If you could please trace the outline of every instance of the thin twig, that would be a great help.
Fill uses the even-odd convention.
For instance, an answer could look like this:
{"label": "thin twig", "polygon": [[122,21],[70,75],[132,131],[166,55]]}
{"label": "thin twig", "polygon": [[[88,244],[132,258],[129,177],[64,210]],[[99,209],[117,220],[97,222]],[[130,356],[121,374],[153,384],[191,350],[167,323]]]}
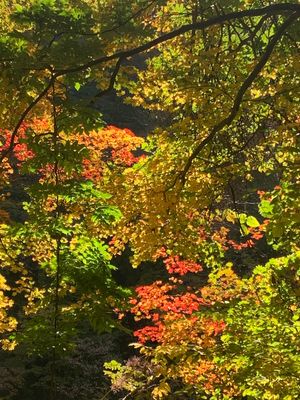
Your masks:
{"label": "thin twig", "polygon": [[53,75],[52,77],[48,83],[42,91],[35,99],[33,102],[28,105],[28,106],[21,115],[12,133],[9,146],[6,150],[3,151],[0,157],[0,164],[4,159],[4,158],[8,156],[8,154],[12,152],[14,148],[15,144],[15,139],[22,124],[28,115],[31,111],[48,92],[52,86],[53,82],[55,81],[55,77]]}

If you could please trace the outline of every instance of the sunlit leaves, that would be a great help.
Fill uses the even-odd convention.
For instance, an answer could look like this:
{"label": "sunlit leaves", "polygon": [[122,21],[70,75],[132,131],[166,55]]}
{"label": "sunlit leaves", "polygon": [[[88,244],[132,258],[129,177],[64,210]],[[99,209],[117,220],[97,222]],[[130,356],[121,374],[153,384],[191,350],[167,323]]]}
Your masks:
{"label": "sunlit leaves", "polygon": [[[1,330],[4,335],[3,347],[14,347],[16,321],[8,314],[14,311],[13,294],[22,295],[26,301],[24,314],[30,316],[20,337],[34,344],[34,351],[66,351],[79,321],[89,319],[98,330],[109,329],[118,324],[110,310],[121,310],[128,292],[116,285],[112,277],[111,253],[119,254],[129,245],[133,253],[132,262],[135,267],[143,261],[160,261],[170,276],[136,288],[136,294],[130,301],[131,311],[139,325],[135,331],[140,352],[147,360],[136,360],[124,366],[114,363],[109,368],[116,387],[134,391],[145,388],[154,399],[175,395],[178,383],[191,398],[227,399],[248,396],[265,399],[280,399],[288,393],[292,399],[299,395],[299,270],[299,161],[297,127],[299,121],[298,96],[296,28],[290,28],[277,44],[263,69],[242,96],[238,96],[285,19],[285,15],[244,18],[179,35],[146,55],[147,60],[142,68],[132,67],[128,56],[114,83],[115,66],[112,59],[98,67],[92,60],[124,50],[183,25],[251,7],[262,7],[270,3],[253,1],[202,2],[174,0],[154,2],[86,1],[42,0],[7,7],[2,23],[4,34],[0,42],[3,67],[0,74],[2,128],[1,151],[15,150],[1,164],[1,188],[6,188],[15,170],[31,175],[33,180],[25,190],[30,200],[23,204],[25,222],[16,224],[5,211],[1,213],[1,266],[8,276],[17,275],[12,284],[1,273],[0,288]],[[113,86],[133,104],[161,112],[162,126],[145,142],[130,131],[112,126],[98,129],[101,119],[90,107],[102,93]],[[47,91],[29,115],[30,119],[12,133],[20,116],[46,86]],[[43,279],[36,285],[27,261],[42,274]],[[84,95],[90,84],[94,86],[93,94]],[[35,119],[37,115],[49,115],[46,119]],[[265,180],[261,191],[258,179]]]}
{"label": "sunlit leaves", "polygon": [[[102,130],[85,133],[77,132],[70,134],[63,132],[55,133],[49,121],[35,120],[32,124],[24,126],[21,131],[20,144],[14,148],[15,168],[34,177],[25,189],[30,200],[23,203],[23,209],[26,213],[25,223],[17,224],[10,220],[8,214],[2,213],[3,230],[1,240],[1,267],[7,268],[7,274],[18,273],[20,277],[11,289],[3,279],[2,324],[1,333],[5,333],[3,346],[12,349],[15,341],[7,342],[7,334],[16,327],[16,320],[7,313],[14,303],[8,296],[12,293],[21,293],[25,298],[22,329],[17,336],[17,340],[25,343],[29,352],[46,353],[54,347],[58,353],[63,353],[72,346],[72,338],[76,333],[76,327],[79,320],[89,320],[93,327],[99,331],[108,330],[119,324],[111,311],[116,308],[121,309],[129,291],[117,285],[112,276],[111,254],[108,247],[104,242],[111,233],[111,226],[119,220],[122,214],[112,200],[112,195],[108,193],[105,181],[109,176],[110,169],[121,171],[136,160],[133,152],[141,141],[129,130],[110,126]],[[43,277],[39,282],[35,282],[28,270],[32,262]],[[4,149],[8,146],[12,134],[6,130],[3,134]],[[9,184],[7,179],[3,184]],[[30,320],[24,316],[30,316]]]}

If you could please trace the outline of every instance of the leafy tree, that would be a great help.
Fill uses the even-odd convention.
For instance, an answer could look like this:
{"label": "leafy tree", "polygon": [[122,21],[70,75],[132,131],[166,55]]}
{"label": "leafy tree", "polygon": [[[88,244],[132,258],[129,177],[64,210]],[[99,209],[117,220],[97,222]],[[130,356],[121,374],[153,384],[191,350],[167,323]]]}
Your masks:
{"label": "leafy tree", "polygon": [[[127,293],[112,280],[111,253],[121,253],[128,244],[133,252],[132,262],[135,267],[145,260],[162,260],[171,278],[137,288],[137,298],[132,299],[132,311],[138,320],[151,320],[152,324],[136,330],[140,351],[146,358],[123,366],[112,364],[110,374],[118,388],[124,388],[141,397],[194,396],[213,399],[234,398],[296,399],[299,395],[298,325],[299,193],[299,107],[298,46],[300,6],[296,3],[247,0],[214,1],[178,0],[121,2],[112,0],[103,1],[35,0],[27,3],[2,1],[1,72],[1,187],[6,189],[11,174],[18,170],[36,176],[36,182],[26,189],[31,199],[24,206],[27,216],[24,224],[15,224],[5,212],[1,213],[1,264],[7,271],[0,280],[1,333],[5,333],[3,344],[8,349],[14,347],[17,309],[8,295],[12,292],[25,303],[26,317],[22,337],[34,340],[36,352],[54,351],[54,360],[59,352],[64,352],[79,320],[88,318],[98,327],[109,329],[117,320],[109,315],[112,308],[122,309]],[[128,130],[106,127],[93,107],[97,99],[114,90],[130,103],[165,115],[164,124],[144,143]],[[40,283],[26,265],[26,259],[33,260],[43,272]],[[79,100],[75,94],[92,84],[98,90]],[[278,187],[259,186],[259,177],[271,176]],[[266,256],[257,256],[265,232],[268,243]],[[135,56],[143,54],[143,66],[139,68]],[[243,272],[240,264],[241,258],[250,268]],[[202,270],[210,274],[207,283],[201,277]],[[241,195],[236,189],[241,186],[247,187]],[[147,346],[148,339],[156,342],[157,346]],[[258,215],[257,189],[261,195]],[[119,382],[126,376],[127,386]],[[133,152],[141,146],[140,154]]]}

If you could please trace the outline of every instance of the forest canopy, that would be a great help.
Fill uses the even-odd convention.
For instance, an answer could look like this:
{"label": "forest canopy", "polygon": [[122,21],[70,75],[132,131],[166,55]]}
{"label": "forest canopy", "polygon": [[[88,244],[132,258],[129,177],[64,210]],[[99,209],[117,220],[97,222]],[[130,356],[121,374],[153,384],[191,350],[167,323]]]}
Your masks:
{"label": "forest canopy", "polygon": [[[300,397],[300,246],[300,219],[299,72],[300,4],[269,0],[25,0],[1,0],[0,36],[0,190],[0,341],[5,360],[11,360],[9,353],[43,366],[43,396],[35,384],[25,392],[26,374],[13,384],[7,376],[14,371],[9,363],[0,366],[3,384],[0,388],[0,398],[12,400],[36,398],[51,399],[209,399],[213,400],[248,399],[292,400]],[[124,340],[122,353],[100,361],[99,386],[84,385],[75,391],[76,377],[69,373],[70,389],[64,392],[60,382],[61,366],[72,354],[83,355],[79,340],[92,337],[91,329],[101,338],[106,331],[111,341],[120,331]],[[144,132],[138,134],[129,117],[130,112],[136,113]],[[102,104],[111,104],[110,117]]]}

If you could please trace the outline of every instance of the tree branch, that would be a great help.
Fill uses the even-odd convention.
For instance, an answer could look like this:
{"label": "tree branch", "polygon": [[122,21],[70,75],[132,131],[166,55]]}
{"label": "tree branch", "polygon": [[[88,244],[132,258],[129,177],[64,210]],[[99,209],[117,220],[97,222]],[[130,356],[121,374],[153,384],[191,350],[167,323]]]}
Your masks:
{"label": "tree branch", "polygon": [[140,15],[141,14],[153,5],[158,0],[152,0],[152,1],[141,8],[131,15],[126,19],[118,24],[106,29],[102,30],[102,31],[86,33],[82,32],[66,31],[62,31],[53,36],[53,37],[50,41],[45,48],[50,49],[54,42],[55,42],[59,40],[62,36],[67,34],[90,37],[93,36],[98,36],[115,31],[117,32],[118,29],[124,26],[129,22]]}
{"label": "tree branch", "polygon": [[15,139],[18,133],[18,131],[24,121],[30,112],[39,102],[48,92],[55,80],[55,77],[52,77],[41,93],[35,98],[33,102],[29,104],[27,108],[24,111],[18,121],[12,133],[10,141],[9,147],[1,153],[0,160],[0,162],[2,162],[4,158],[8,156],[8,155],[13,149],[15,145]]}
{"label": "tree branch", "polygon": [[[13,131],[9,147],[0,155],[0,163],[13,150],[15,138],[22,123],[30,112],[48,92],[50,88],[57,78],[72,73],[76,73],[109,61],[117,60],[116,66],[111,78],[108,88],[101,93],[104,94],[113,89],[114,83],[122,61],[128,58],[151,49],[158,45],[190,31],[197,30],[202,30],[215,25],[219,25],[237,19],[241,19],[247,17],[251,17],[269,15],[282,15],[288,12],[293,12],[293,15],[282,25],[282,29],[286,29],[300,14],[300,4],[287,3],[275,4],[262,8],[234,12],[224,15],[218,15],[207,20],[185,25],[175,30],[160,36],[144,44],[129,50],[117,52],[113,54],[101,57],[84,64],[72,68],[53,71],[52,77],[41,93],[37,97],[25,110],[21,116]],[[213,138],[218,131],[228,124],[227,120],[230,121],[231,115],[229,117],[216,126],[209,136],[200,143],[191,156],[187,163],[186,167],[182,173],[183,178],[185,176],[193,160],[207,143]],[[231,114],[233,120],[239,108],[240,104],[239,96],[242,98],[244,93],[248,88],[247,84],[250,82],[249,87],[266,62],[269,56],[267,56],[262,66],[257,73],[253,71],[254,76],[250,75],[244,83],[239,92]],[[270,42],[269,48],[271,48],[270,55],[279,38]],[[263,55],[261,62],[265,59]]]}
{"label": "tree branch", "polygon": [[162,35],[144,44],[129,50],[117,52],[113,54],[97,58],[87,63],[67,69],[58,70],[54,71],[56,76],[62,76],[71,73],[79,72],[81,71],[112,60],[122,58],[128,58],[151,49],[156,46],[172,39],[178,36],[186,33],[190,31],[204,29],[215,25],[219,25],[236,19],[241,19],[247,17],[251,17],[269,15],[282,15],[288,12],[296,12],[300,14],[300,4],[286,3],[282,4],[276,4],[262,8],[239,11],[213,17],[207,20],[184,25],[181,27],[168,33]]}
{"label": "tree branch", "polygon": [[[116,64],[112,74],[110,80],[109,84],[107,88],[97,93],[94,97],[97,98],[101,97],[107,94],[111,91],[113,90],[116,79],[121,66],[122,62],[125,61],[125,56],[124,58],[120,57],[122,58],[119,58]],[[93,101],[90,102],[93,103]]]}
{"label": "tree branch", "polygon": [[262,70],[265,65],[269,59],[276,45],[284,34],[286,29],[299,17],[300,13],[293,13],[281,26],[268,44],[264,53],[259,61],[243,83],[239,90],[237,94],[232,108],[230,114],[215,126],[207,137],[198,144],[188,159],[185,166],[183,170],[176,179],[174,185],[179,177],[184,185],[186,178],[186,176],[192,164],[194,159],[198,156],[203,149],[216,135],[220,131],[225,127],[230,125],[233,121],[237,115],[239,110],[245,94],[248,89],[252,84]]}
{"label": "tree branch", "polygon": [[117,31],[120,28],[124,26],[129,22],[137,17],[153,5],[158,1],[156,0],[152,0],[152,1],[144,6],[145,7],[142,7],[134,13],[129,17],[117,25],[116,25],[112,27],[96,33],[97,35],[102,34],[108,33],[113,31]]}

